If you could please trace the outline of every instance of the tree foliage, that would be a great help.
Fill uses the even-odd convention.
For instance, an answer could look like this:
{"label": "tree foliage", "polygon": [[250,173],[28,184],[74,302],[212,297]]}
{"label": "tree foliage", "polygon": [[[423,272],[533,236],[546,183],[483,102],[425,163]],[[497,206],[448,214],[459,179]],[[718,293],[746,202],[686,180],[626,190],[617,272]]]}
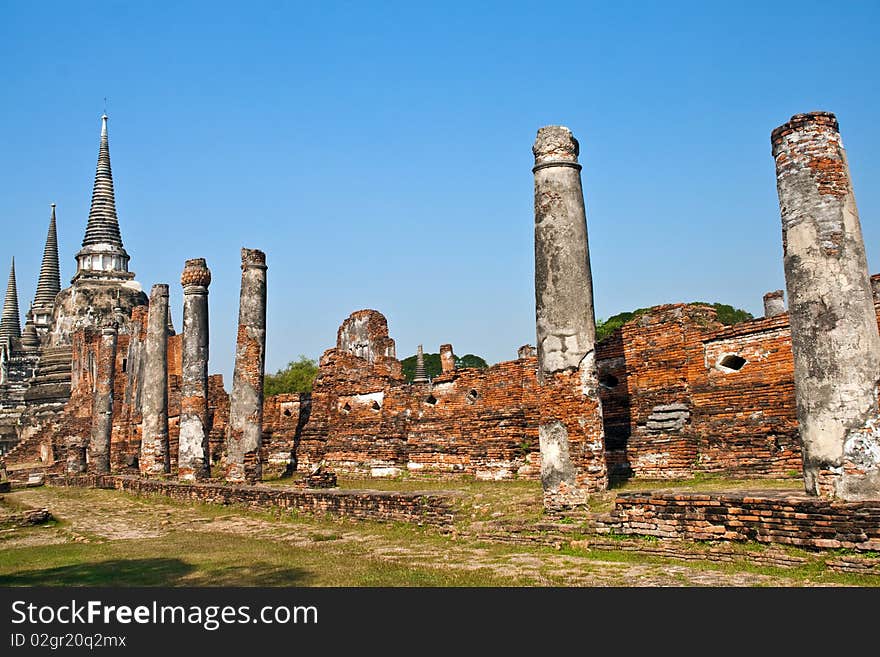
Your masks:
{"label": "tree foliage", "polygon": [[[614,331],[629,321],[651,309],[649,308],[640,308],[633,311],[619,313],[604,320],[598,320],[596,327],[596,340],[600,341],[611,335]],[[728,326],[753,319],[753,315],[745,310],[735,308],[727,304],[702,302],[692,302],[692,305],[699,305],[712,307],[717,311],[717,321]]]}
{"label": "tree foliage", "polygon": [[268,397],[276,394],[310,392],[315,378],[318,372],[317,362],[301,354],[297,360],[289,362],[285,368],[279,370],[273,375],[266,375],[264,382],[264,395]]}
{"label": "tree foliage", "polygon": [[[467,354],[460,357],[456,357],[456,368],[487,368],[488,364],[483,358],[472,354]],[[441,362],[439,353],[425,353],[424,356],[426,372],[429,378],[433,378],[442,372]],[[401,361],[403,373],[407,380],[411,382],[414,379],[417,360],[417,355],[413,355],[406,358]]]}

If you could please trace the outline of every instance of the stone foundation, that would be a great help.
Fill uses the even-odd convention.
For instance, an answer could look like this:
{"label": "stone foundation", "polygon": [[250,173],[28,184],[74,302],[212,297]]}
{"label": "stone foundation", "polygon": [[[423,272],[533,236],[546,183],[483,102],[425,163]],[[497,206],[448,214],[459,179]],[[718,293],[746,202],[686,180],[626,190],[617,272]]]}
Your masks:
{"label": "stone foundation", "polygon": [[791,545],[812,549],[827,549],[844,548],[862,551],[880,551],[880,501],[847,502],[826,500],[790,491],[762,491],[756,492],[685,493],[669,492],[635,492],[618,494],[613,512],[597,519],[596,532],[692,540],[750,541]]}
{"label": "stone foundation", "polygon": [[49,485],[114,489],[137,495],[159,495],[180,501],[239,506],[258,511],[264,511],[274,508],[300,513],[307,513],[385,522],[401,522],[445,528],[452,525],[454,518],[453,502],[456,497],[454,493],[432,492],[408,492],[353,490],[318,490],[257,486],[237,486],[203,483],[192,484],[140,478],[126,475],[86,475],[75,477],[58,477],[51,480]]}

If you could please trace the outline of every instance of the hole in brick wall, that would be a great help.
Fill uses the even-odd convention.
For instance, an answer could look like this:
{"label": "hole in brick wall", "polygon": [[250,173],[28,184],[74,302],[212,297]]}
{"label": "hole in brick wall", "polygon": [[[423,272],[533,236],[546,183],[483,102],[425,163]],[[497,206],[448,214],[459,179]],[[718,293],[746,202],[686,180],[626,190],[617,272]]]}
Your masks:
{"label": "hole in brick wall", "polygon": [[739,371],[747,363],[746,359],[734,354],[728,354],[723,357],[719,363],[720,367],[729,371]]}
{"label": "hole in brick wall", "polygon": [[381,410],[381,406],[377,401],[373,401],[371,406],[372,410],[377,411]]}
{"label": "hole in brick wall", "polygon": [[619,379],[613,375],[607,373],[599,376],[599,383],[604,387],[609,388],[613,388],[619,385]]}
{"label": "hole in brick wall", "polygon": [[473,403],[479,398],[479,394],[476,389],[471,389],[467,396],[467,400],[469,403]]}
{"label": "hole in brick wall", "polygon": [[291,415],[291,410],[289,409],[285,409],[284,411],[284,415],[288,417],[292,416]]}
{"label": "hole in brick wall", "polygon": [[127,370],[127,358],[123,358],[121,367],[122,373],[125,373]]}
{"label": "hole in brick wall", "polygon": [[436,405],[438,401],[436,397],[433,395],[429,395],[427,399],[426,398],[425,403],[432,406]]}
{"label": "hole in brick wall", "polygon": [[351,410],[351,406],[348,402],[339,410],[344,414],[348,414]]}

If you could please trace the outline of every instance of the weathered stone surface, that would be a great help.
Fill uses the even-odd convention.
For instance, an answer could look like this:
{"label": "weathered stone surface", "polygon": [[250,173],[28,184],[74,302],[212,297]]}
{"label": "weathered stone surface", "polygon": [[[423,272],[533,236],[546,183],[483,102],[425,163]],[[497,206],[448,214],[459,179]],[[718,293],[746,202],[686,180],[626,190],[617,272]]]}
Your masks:
{"label": "weathered stone surface", "polygon": [[440,352],[441,370],[443,374],[449,373],[455,370],[455,356],[453,350],[453,346],[450,344],[444,344],[440,346]]}
{"label": "weathered stone surface", "polygon": [[852,499],[880,497],[880,438],[874,425],[878,417],[877,386],[880,375],[880,341],[862,234],[844,150],[835,116],[825,111],[794,115],[791,120],[773,131],[771,139],[782,219],[784,262],[792,336],[797,413],[803,450],[805,487],[808,492]]}
{"label": "weathered stone surface", "polygon": [[142,389],[142,438],[139,462],[141,475],[154,476],[170,472],[170,465],[168,419],[168,396],[167,387],[168,375],[167,348],[168,336],[167,332],[169,308],[169,289],[167,284],[157,284],[152,287],[148,314],[144,374]]}
{"label": "weathered stone surface", "polygon": [[266,260],[263,251],[242,248],[242,274],[237,345],[226,445],[226,480],[234,482],[253,481],[261,479],[261,460],[264,372],[265,360],[266,294]]}
{"label": "weathered stone surface", "polygon": [[767,293],[763,296],[764,316],[767,317],[773,317],[787,312],[784,300],[784,292],[781,290],[776,290]]}
{"label": "weathered stone surface", "polygon": [[117,346],[117,328],[115,323],[102,328],[96,368],[91,437],[89,448],[89,471],[98,474],[110,473],[110,450],[113,422],[115,365]]}
{"label": "weathered stone surface", "polygon": [[181,405],[178,468],[178,477],[187,482],[209,476],[208,385],[209,331],[208,302],[208,289],[211,279],[211,274],[203,258],[186,260],[181,279],[184,296],[183,324]]}
{"label": "weathered stone surface", "polygon": [[584,503],[588,492],[607,488],[607,481],[601,404],[599,399],[595,352],[595,325],[586,220],[580,174],[581,167],[577,160],[579,145],[568,129],[559,125],[539,129],[533,149],[535,160],[535,256],[536,324],[538,347],[538,374],[541,418],[539,432],[542,461],[541,473],[546,505],[551,508]]}

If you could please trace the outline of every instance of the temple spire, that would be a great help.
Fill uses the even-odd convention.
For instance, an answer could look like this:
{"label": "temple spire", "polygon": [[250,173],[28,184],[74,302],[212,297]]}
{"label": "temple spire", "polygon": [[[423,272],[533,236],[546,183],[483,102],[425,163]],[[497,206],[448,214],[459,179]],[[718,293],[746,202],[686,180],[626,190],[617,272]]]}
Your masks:
{"label": "temple spire", "polygon": [[115,203],[115,194],[110,160],[107,124],[108,118],[106,114],[102,116],[102,125],[98,159],[87,226],[81,249],[77,255],[78,268],[74,281],[83,276],[111,279],[128,279],[134,276],[128,272],[129,256],[123,247]]}
{"label": "temple spire", "polygon": [[417,350],[417,359],[413,383],[427,383],[428,381],[423,351],[423,345],[419,344]]}
{"label": "temple spire", "polygon": [[123,246],[120,233],[115,203],[115,196],[110,159],[107,126],[108,115],[103,115],[99,152],[87,228],[82,245],[101,244],[108,243],[119,247]]}
{"label": "temple spire", "polygon": [[14,264],[14,258],[13,258],[7,286],[7,291],[3,308],[2,317],[0,320],[0,341],[7,339],[5,338],[15,339],[21,337],[21,329]]}
{"label": "temple spire", "polygon": [[61,288],[56,222],[56,204],[51,203],[51,214],[47,236],[43,254],[39,277],[33,305],[38,315],[42,311],[51,312],[55,297]]}

